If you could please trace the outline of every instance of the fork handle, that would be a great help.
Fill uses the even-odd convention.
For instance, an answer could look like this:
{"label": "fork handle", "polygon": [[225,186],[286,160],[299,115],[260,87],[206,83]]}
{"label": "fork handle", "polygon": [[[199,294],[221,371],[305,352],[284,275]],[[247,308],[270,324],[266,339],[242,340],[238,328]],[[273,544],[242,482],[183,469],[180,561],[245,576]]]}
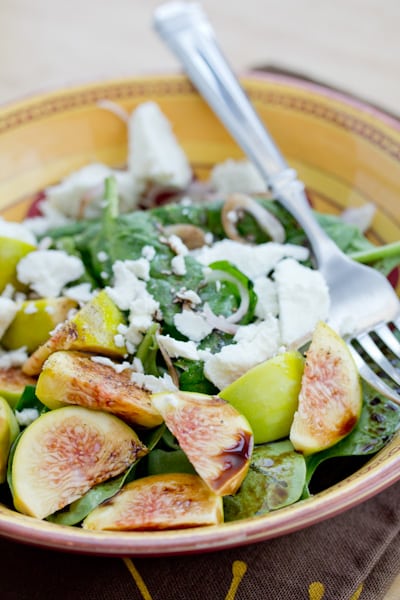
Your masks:
{"label": "fork handle", "polygon": [[154,25],[156,30],[179,59],[193,83],[220,119],[235,140],[256,167],[282,205],[296,218],[307,234],[319,267],[323,269],[324,261],[333,254],[342,253],[317,223],[310,207],[302,184],[297,180],[295,172],[289,168],[278,148],[254,109],[217,44],[214,33],[200,5],[194,3],[178,2],[170,2],[159,7],[154,14]]}

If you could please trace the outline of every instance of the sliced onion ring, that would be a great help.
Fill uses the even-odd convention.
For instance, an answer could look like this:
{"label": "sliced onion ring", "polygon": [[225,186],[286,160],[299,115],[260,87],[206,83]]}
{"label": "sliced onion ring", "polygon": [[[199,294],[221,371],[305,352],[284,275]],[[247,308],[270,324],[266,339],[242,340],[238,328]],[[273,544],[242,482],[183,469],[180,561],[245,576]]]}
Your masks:
{"label": "sliced onion ring", "polygon": [[254,199],[246,194],[238,193],[229,195],[223,206],[221,216],[222,222],[226,235],[231,239],[242,242],[248,241],[240,235],[236,226],[237,219],[231,217],[236,215],[240,212],[246,212],[252,215],[260,227],[274,242],[283,243],[285,239],[285,231],[281,223],[275,216],[262,206]]}

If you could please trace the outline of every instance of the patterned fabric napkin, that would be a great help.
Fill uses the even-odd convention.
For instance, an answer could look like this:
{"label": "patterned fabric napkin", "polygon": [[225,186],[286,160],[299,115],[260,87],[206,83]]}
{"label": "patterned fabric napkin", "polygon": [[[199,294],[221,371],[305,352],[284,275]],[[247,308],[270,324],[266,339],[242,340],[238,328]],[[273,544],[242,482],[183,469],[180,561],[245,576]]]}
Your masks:
{"label": "patterned fabric napkin", "polygon": [[293,534],[258,544],[208,554],[160,558],[108,558],[73,555],[21,545],[4,539],[0,539],[0,600],[238,600],[382,600],[391,583],[400,570],[400,482],[372,499],[338,516]]}

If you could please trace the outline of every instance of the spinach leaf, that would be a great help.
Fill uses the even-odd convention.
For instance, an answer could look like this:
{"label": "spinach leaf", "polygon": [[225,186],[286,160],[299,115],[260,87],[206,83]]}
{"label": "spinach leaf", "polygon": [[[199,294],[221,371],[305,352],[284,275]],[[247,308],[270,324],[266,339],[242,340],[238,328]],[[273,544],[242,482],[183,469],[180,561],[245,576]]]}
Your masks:
{"label": "spinach leaf", "polygon": [[156,448],[147,456],[147,465],[148,475],[154,475],[166,473],[188,473],[195,474],[196,472],[186,455],[181,449],[167,451],[162,449]]}
{"label": "spinach leaf", "polygon": [[305,482],[306,474],[306,467],[304,457],[295,451],[289,439],[255,447],[248,472],[239,490],[236,495],[224,497],[224,521],[231,521],[261,515],[296,502],[301,496]]}
{"label": "spinach leaf", "polygon": [[[93,487],[79,499],[69,505],[65,508],[47,517],[46,520],[63,525],[75,525],[79,523],[95,508],[100,504],[113,496],[126,484],[135,479],[137,465],[141,458],[132,464],[126,472],[115,478],[108,480]],[[161,438],[165,429],[164,424],[147,434],[147,438],[142,436],[145,444],[150,452],[157,444]]]}
{"label": "spinach leaf", "polygon": [[36,409],[40,415],[50,410],[37,398],[36,394],[36,390],[35,386],[27,385],[24,390],[16,405],[14,410],[17,412],[21,412],[25,409]]}

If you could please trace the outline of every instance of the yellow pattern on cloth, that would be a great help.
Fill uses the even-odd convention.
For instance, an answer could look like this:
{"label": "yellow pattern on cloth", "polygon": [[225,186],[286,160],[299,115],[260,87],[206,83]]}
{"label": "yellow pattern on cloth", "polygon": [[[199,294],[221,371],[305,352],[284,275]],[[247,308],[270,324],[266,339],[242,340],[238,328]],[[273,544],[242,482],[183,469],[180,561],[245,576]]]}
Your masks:
{"label": "yellow pattern on cloth", "polygon": [[[235,600],[237,590],[247,570],[247,563],[237,560],[232,563],[232,581],[225,600]],[[140,593],[142,594],[143,600],[153,600],[151,595],[143,579],[130,558],[123,558],[123,561],[128,569],[134,580]]]}
{"label": "yellow pattern on cloth", "polygon": [[[323,600],[325,591],[325,587],[323,583],[316,581],[311,583],[308,590],[309,596],[309,600]],[[362,583],[355,592],[348,600],[359,600],[363,587]]]}

